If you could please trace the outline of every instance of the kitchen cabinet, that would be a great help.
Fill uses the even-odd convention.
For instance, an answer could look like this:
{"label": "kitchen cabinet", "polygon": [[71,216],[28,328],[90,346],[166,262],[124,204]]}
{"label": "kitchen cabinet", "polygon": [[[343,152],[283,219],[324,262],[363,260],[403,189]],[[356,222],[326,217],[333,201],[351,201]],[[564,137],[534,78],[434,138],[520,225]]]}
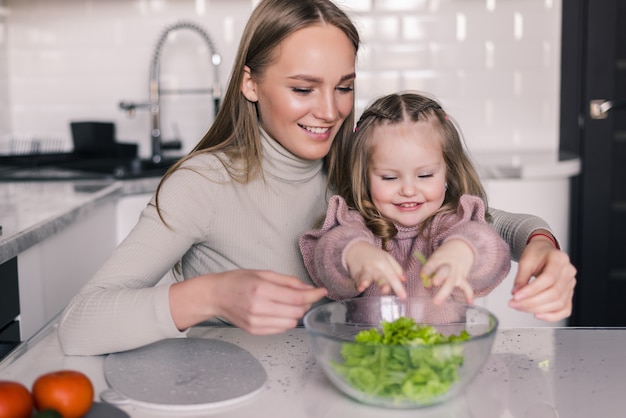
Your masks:
{"label": "kitchen cabinet", "polygon": [[[118,211],[125,212],[126,205],[133,202],[137,208],[132,215],[127,214],[127,223],[133,225],[158,183],[159,178],[144,178],[135,180],[115,181],[78,181],[0,182],[0,208],[3,230],[0,236],[0,269],[10,265],[13,273],[0,270],[0,313],[5,311],[5,299],[18,302],[20,307],[7,314],[9,318],[17,318],[11,329],[17,342],[27,340],[63,309],[108,258],[118,242]],[[6,324],[0,320],[0,331],[5,331]],[[5,291],[5,286],[13,286],[11,291]]]}
{"label": "kitchen cabinet", "polygon": [[[110,255],[117,243],[117,216],[120,202],[142,201],[138,196],[145,195],[143,207],[158,183],[158,177],[117,182],[96,181],[0,182],[0,218],[3,228],[0,238],[0,266],[4,267],[7,262],[12,263],[13,275],[0,271],[0,303],[4,307],[4,295],[11,295],[7,298],[19,304],[18,314],[12,311],[9,316],[17,319],[11,330],[18,330],[16,340],[23,341],[29,338],[67,305],[71,299],[94,274]],[[18,287],[9,293],[3,286]],[[133,226],[139,213],[139,209],[134,212]],[[1,323],[0,331],[4,331],[7,324]]]}
{"label": "kitchen cabinet", "polygon": [[89,280],[115,247],[115,200],[109,200],[102,203],[96,208],[80,219],[68,225],[58,232],[37,243],[19,254],[17,258],[17,267],[19,280],[20,332],[22,341],[28,339],[64,308],[87,280]]}
{"label": "kitchen cabinet", "polygon": [[15,257],[0,264],[0,359],[11,350],[20,342],[19,325],[19,316],[20,310],[18,288],[17,258]]}
{"label": "kitchen cabinet", "polygon": [[150,200],[153,194],[150,192],[123,196],[119,198],[116,207],[116,245],[120,243],[128,234],[136,224],[141,213]]}

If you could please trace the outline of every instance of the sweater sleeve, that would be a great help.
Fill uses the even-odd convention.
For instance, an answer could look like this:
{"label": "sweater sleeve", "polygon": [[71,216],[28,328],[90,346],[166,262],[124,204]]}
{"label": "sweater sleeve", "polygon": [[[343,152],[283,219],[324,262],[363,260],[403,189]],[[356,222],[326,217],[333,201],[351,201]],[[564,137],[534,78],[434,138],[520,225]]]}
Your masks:
{"label": "sweater sleeve", "polygon": [[328,291],[328,298],[335,300],[354,297],[358,295],[355,282],[351,277],[344,261],[345,251],[356,242],[363,241],[369,242],[375,245],[374,235],[367,229],[361,216],[355,211],[350,211],[342,197],[336,195],[330,198],[325,220],[321,228],[306,232],[301,238],[299,243],[304,263],[313,283],[320,287],[325,287]]}
{"label": "sweater sleeve", "polygon": [[142,212],[137,224],[122,243],[115,249],[110,257],[70,302],[62,314],[58,330],[58,335],[63,351],[71,355],[94,355],[129,350],[165,338],[183,337],[185,333],[178,330],[173,321],[169,307],[169,286],[172,280],[165,284],[158,283],[172,268],[192,245],[197,242],[209,216],[205,213],[199,213],[187,197],[206,192],[206,184],[198,180],[198,175],[189,170],[177,170],[164,184],[158,197],[167,225],[162,222],[154,205],[154,198]]}
{"label": "sweater sleeve", "polygon": [[[442,230],[441,238],[437,239],[435,245],[438,246],[451,239],[459,239],[464,241],[472,250],[474,254],[474,262],[469,274],[468,280],[472,287],[476,297],[481,297],[486,295],[502,282],[510,270],[510,250],[507,244],[490,225],[485,222],[485,208],[482,199],[475,196],[463,195],[460,199],[459,206],[456,214],[441,216],[433,226],[433,230]],[[447,229],[445,225],[454,225]]]}
{"label": "sweater sleeve", "polygon": [[[519,261],[520,257],[526,246],[528,240],[533,232],[540,229],[544,229],[549,231],[553,234],[548,224],[541,218],[533,215],[512,213],[501,210],[490,208],[489,211],[492,216],[492,225],[498,233],[508,244],[511,250],[511,256],[513,261]],[[555,238],[558,243],[558,238]]]}

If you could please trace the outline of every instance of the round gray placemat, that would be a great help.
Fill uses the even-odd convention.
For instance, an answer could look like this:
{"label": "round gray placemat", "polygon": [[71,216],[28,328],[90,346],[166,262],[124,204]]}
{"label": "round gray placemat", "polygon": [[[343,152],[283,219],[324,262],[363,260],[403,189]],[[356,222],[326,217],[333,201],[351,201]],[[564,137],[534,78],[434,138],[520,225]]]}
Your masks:
{"label": "round gray placemat", "polygon": [[247,397],[262,389],[267,379],[266,371],[257,359],[248,352],[235,344],[219,340],[196,338],[178,338],[163,340],[137,349],[108,355],[104,362],[104,373],[109,386],[123,397],[152,406],[164,406],[167,410],[177,406],[184,407],[210,406],[217,404],[231,403]]}

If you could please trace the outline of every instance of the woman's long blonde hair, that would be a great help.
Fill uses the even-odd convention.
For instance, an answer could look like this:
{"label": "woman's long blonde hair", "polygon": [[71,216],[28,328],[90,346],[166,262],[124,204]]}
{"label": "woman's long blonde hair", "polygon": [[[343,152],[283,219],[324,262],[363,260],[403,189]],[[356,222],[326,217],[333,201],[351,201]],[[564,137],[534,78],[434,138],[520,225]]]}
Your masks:
{"label": "woman's long blonde hair", "polygon": [[[456,212],[461,195],[469,194],[481,197],[487,209],[487,197],[478,175],[466,153],[461,134],[451,119],[437,101],[416,93],[407,93],[387,95],[376,100],[363,112],[357,124],[354,135],[350,138],[337,141],[345,158],[343,164],[338,164],[330,169],[329,176],[337,193],[342,196],[350,207],[357,210],[364,216],[366,223],[372,232],[383,240],[383,248],[396,235],[397,231],[393,223],[381,215],[374,205],[369,190],[368,171],[369,163],[372,152],[371,140],[374,128],[386,124],[398,124],[406,121],[411,122],[426,121],[432,124],[439,132],[442,139],[441,145],[446,168],[447,191],[442,206],[436,213],[449,213]],[[421,232],[425,231],[434,215],[421,224]]]}
{"label": "woman's long blonde hair", "polygon": [[[179,169],[182,163],[197,154],[208,153],[217,155],[233,180],[245,183],[251,180],[259,173],[262,156],[258,117],[255,103],[249,102],[241,92],[245,66],[249,67],[253,78],[258,80],[262,78],[267,68],[275,60],[275,48],[291,34],[301,29],[317,24],[327,24],[335,26],[344,32],[353,45],[356,57],[360,41],[358,32],[349,17],[330,0],[262,0],[254,9],[243,32],[221,108],[209,130],[189,154],[172,166],[167,172],[159,184],[156,194],[157,210],[159,192],[163,184],[172,173]],[[350,136],[354,123],[354,104],[353,109],[338,132],[335,140]]]}

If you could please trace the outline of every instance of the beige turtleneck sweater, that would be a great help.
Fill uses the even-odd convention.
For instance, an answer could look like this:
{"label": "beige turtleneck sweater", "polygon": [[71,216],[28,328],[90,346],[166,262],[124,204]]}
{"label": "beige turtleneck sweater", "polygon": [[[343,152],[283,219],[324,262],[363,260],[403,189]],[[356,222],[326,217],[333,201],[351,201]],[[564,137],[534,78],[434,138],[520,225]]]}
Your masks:
{"label": "beige turtleneck sweater", "polygon": [[[244,185],[233,181],[215,156],[205,154],[193,157],[164,182],[158,199],[168,226],[160,220],[152,201],[143,211],[136,226],[94,276],[73,299],[63,313],[58,330],[61,346],[66,354],[95,355],[127,350],[163,339],[184,336],[176,327],[170,313],[168,295],[175,265],[181,260],[183,279],[205,274],[243,268],[270,270],[298,277],[311,284],[299,251],[298,240],[305,231],[312,229],[316,221],[325,215],[327,206],[326,176],[322,169],[322,161],[307,161],[294,156],[276,142],[263,135],[262,175]],[[504,232],[516,258],[515,248],[522,248],[532,229],[548,227],[539,218],[499,213],[495,228]]]}

